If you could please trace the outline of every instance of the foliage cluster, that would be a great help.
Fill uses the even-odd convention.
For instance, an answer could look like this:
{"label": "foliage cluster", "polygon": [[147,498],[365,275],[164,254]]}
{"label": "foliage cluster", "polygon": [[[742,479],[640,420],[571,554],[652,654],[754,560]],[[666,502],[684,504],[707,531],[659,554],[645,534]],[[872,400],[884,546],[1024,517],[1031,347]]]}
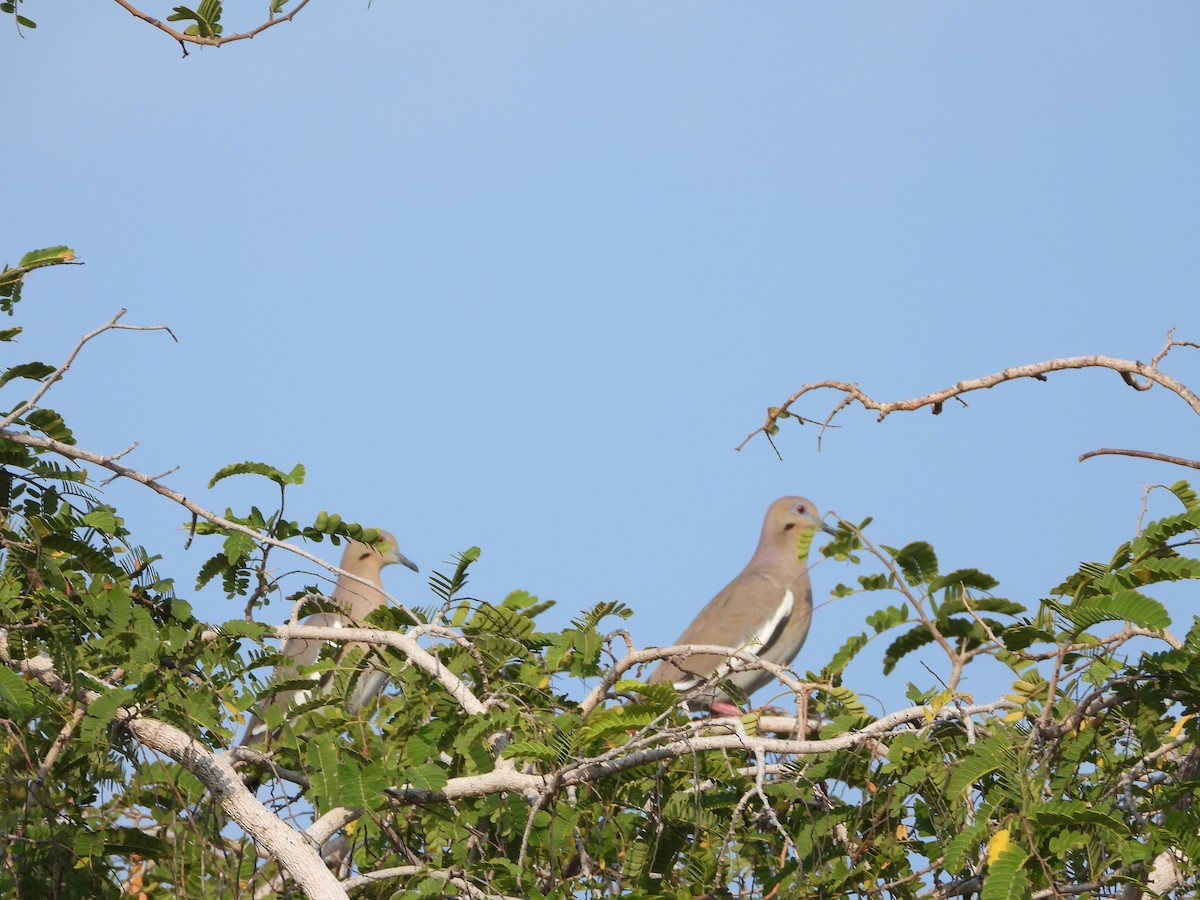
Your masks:
{"label": "foliage cluster", "polygon": [[[378,533],[325,513],[307,525],[285,517],[286,493],[302,484],[305,471],[249,462],[223,468],[212,481],[243,474],[262,478],[276,504],[221,516],[187,506],[197,539],[212,546],[195,585],[184,590],[156,570],[160,555],[139,545],[85,463],[131,477],[115,460],[78,450],[68,426],[40,400],[64,368],[23,361],[4,368],[0,386],[36,385],[0,422],[0,787],[0,895],[19,897],[264,897],[299,891],[274,860],[261,858],[228,798],[246,791],[220,783],[203,761],[221,759],[269,776],[263,799],[279,828],[302,830],[347,889],[362,897],[752,897],[1106,896],[1189,884],[1200,856],[1196,711],[1200,706],[1200,621],[1194,617],[1178,638],[1153,586],[1199,578],[1200,500],[1183,481],[1171,486],[1180,512],[1147,526],[1103,563],[1085,563],[1042,599],[1023,603],[995,595],[997,579],[970,567],[943,573],[929,543],[875,547],[861,526],[844,522],[823,555],[867,571],[834,594],[882,595],[884,604],[824,665],[780,686],[794,718],[750,714],[739,720],[691,720],[670,687],[641,680],[656,652],[637,649],[619,623],[631,610],[609,602],[582,613],[562,632],[543,631],[537,621],[549,604],[521,590],[488,602],[464,594],[477,547],[431,578],[428,605],[378,609],[365,625],[412,635],[439,666],[437,678],[405,652],[380,646],[338,662],[332,691],[293,709],[268,746],[272,768],[230,750],[249,707],[276,688],[265,676],[279,659],[269,622],[321,585],[280,585],[270,562],[284,541],[373,540]],[[884,673],[915,653],[938,675],[908,689],[912,707],[873,716],[856,687],[877,677],[850,665],[866,644],[885,639]],[[74,259],[63,247],[32,253],[0,275],[0,310],[14,315],[26,273]],[[211,582],[245,605],[243,615],[222,623],[200,622],[185,596]],[[391,689],[356,715],[342,704],[366,664],[386,668]],[[960,687],[964,672],[983,659],[1006,673],[1010,688],[997,698],[970,697]],[[186,735],[196,754],[186,763],[137,734],[138,721],[167,723]],[[11,347],[18,327],[0,331]],[[330,653],[315,668],[336,668]]]}

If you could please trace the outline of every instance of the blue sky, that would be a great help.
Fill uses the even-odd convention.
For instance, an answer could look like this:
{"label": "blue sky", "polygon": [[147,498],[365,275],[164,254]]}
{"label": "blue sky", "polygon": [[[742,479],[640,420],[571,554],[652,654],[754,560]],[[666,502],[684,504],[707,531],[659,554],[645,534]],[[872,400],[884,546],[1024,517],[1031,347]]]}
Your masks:
{"label": "blue sky", "polygon": [[[129,463],[153,474],[179,465],[169,484],[217,510],[271,504],[274,492],[246,477],[204,488],[220,466],[247,459],[308,466],[308,483],[289,497],[289,514],[304,520],[323,508],[393,531],[424,574],[386,569],[387,587],[408,603],[431,603],[423,577],[466,546],[483,547],[470,592],[495,601],[517,587],[559,601],[548,626],[606,599],[638,610],[628,627],[641,644],[667,643],[749,557],[769,501],[796,492],[854,521],[874,515],[873,540],[897,546],[922,538],[937,547],[945,570],[974,565],[1001,579],[1000,594],[1032,603],[1085,559],[1106,558],[1135,528],[1144,486],[1185,476],[1158,462],[1076,456],[1103,445],[1195,456],[1199,428],[1183,401],[1160,390],[1136,394],[1111,373],[1073,372],[975,394],[938,417],[844,413],[818,453],[814,428],[784,428],[780,461],[765,440],[732,450],[773,406],[807,381],[847,379],[880,399],[904,399],[1012,365],[1089,352],[1148,360],[1174,325],[1180,338],[1200,341],[1199,8],[1189,4],[711,3],[606,4],[312,3],[295,19],[252,40],[180,56],[179,46],[113,5],[28,2],[39,28],[22,36],[0,21],[0,71],[10,90],[0,259],[65,242],[87,265],[41,273],[27,284],[21,357],[57,362],[79,336],[128,306],[128,323],[169,324],[176,334],[112,334],[90,346],[50,398],[89,449],[114,453],[139,440]],[[115,484],[109,493],[187,596],[205,552],[183,549],[182,517],[168,503]],[[820,665],[883,601],[872,597],[822,605],[799,666]],[[904,678],[884,682],[868,654],[847,680],[894,703]],[[825,562],[813,571],[818,598],[861,572]],[[1200,385],[1197,351],[1175,350],[1165,368],[1185,382]],[[193,597],[201,613],[218,621],[241,612],[215,591]],[[1181,592],[1170,599],[1180,627],[1196,608]],[[822,418],[835,400],[817,395],[801,410]],[[258,23],[227,12],[230,32]]]}

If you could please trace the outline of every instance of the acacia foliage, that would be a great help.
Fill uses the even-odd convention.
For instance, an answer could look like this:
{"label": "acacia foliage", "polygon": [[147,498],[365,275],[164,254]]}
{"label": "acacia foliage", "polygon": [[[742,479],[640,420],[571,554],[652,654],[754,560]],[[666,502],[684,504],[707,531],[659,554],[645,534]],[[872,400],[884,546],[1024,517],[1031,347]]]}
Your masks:
{"label": "acacia foliage", "polygon": [[[775,700],[809,723],[791,734],[768,734],[759,715],[722,723],[691,721],[670,687],[641,680],[652,654],[636,650],[622,624],[632,611],[614,602],[583,611],[561,632],[538,625],[549,603],[523,591],[484,601],[465,595],[476,547],[433,576],[425,601],[376,611],[365,624],[413,636],[476,702],[470,704],[406,652],[383,647],[313,667],[333,674],[331,691],[295,708],[272,737],[261,800],[288,827],[309,828],[314,847],[360,897],[589,897],[875,897],[1115,895],[1150,887],[1192,897],[1200,840],[1195,712],[1200,704],[1200,619],[1173,624],[1153,588],[1197,579],[1200,500],[1186,483],[1171,485],[1179,512],[1149,525],[1103,562],[1084,563],[1043,599],[1022,602],[997,595],[998,580],[971,567],[945,572],[928,542],[875,546],[861,525],[844,522],[821,554],[864,571],[833,593],[882,596],[881,607],[822,665],[780,686]],[[166,722],[249,771],[262,761],[230,750],[251,705],[277,688],[267,677],[279,658],[269,622],[285,620],[293,602],[320,604],[321,583],[277,583],[278,541],[372,540],[376,533],[325,512],[310,524],[287,519],[283,499],[303,484],[304,470],[240,462],[215,475],[259,477],[271,502],[226,515],[198,514],[194,529],[209,558],[183,588],[158,569],[160,536],[135,536],[98,491],[98,472],[81,467],[71,431],[39,394],[62,369],[29,360],[5,368],[0,387],[33,384],[31,396],[14,403],[0,431],[0,736],[1,895],[21,897],[177,896],[187,898],[286,896],[299,890],[228,818],[201,774],[150,750],[128,727],[137,718]],[[930,667],[926,684],[908,686],[909,707],[874,716],[858,693],[880,676],[854,659],[872,641],[884,641],[883,675],[914,654]],[[36,252],[0,275],[0,312],[15,313],[26,273],[74,258],[64,246]],[[343,705],[364,664],[386,668],[391,688],[358,714]],[[226,623],[200,622],[187,598],[208,584],[236,602]],[[1010,687],[997,697],[968,696],[959,686],[965,671],[981,664],[999,668]],[[56,678],[31,675],[34,658],[49,661]],[[19,327],[0,330],[10,347]]]}

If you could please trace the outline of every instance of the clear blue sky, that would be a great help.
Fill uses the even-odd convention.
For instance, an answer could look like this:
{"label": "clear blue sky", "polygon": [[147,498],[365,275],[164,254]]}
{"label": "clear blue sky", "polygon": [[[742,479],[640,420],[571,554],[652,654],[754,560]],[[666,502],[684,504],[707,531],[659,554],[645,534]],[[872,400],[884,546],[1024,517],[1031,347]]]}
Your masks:
{"label": "clear blue sky", "polygon": [[[8,88],[0,257],[13,263],[28,249],[65,242],[87,265],[39,273],[26,287],[22,357],[57,362],[79,336],[128,306],[128,323],[169,324],[178,336],[114,334],[89,347],[51,398],[89,449],[112,453],[140,440],[128,462],[153,474],[179,465],[169,484],[217,510],[272,504],[274,492],[246,477],[205,490],[218,467],[246,459],[308,466],[309,482],[290,497],[289,513],[304,520],[323,508],[393,530],[424,574],[387,569],[387,587],[409,603],[431,603],[423,576],[472,543],[483,547],[471,593],[494,601],[516,587],[559,601],[548,626],[606,599],[638,609],[629,627],[641,644],[666,643],[748,559],[769,501],[796,492],[854,521],[871,514],[878,543],[933,542],[946,569],[976,565],[1002,580],[1001,594],[1033,602],[1085,559],[1104,558],[1135,529],[1144,485],[1183,477],[1162,463],[1075,457],[1101,445],[1200,456],[1197,419],[1175,396],[1131,391],[1112,373],[1069,373],[970,396],[970,407],[887,419],[850,409],[818,453],[814,429],[784,428],[781,462],[763,439],[733,452],[766,411],[805,382],[844,378],[882,399],[902,399],[1017,364],[1088,352],[1148,360],[1174,325],[1180,338],[1200,340],[1200,6],[1162,3],[689,3],[613,4],[311,3],[298,18],[251,41],[190,53],[110,3],[60,4],[29,0],[23,10],[41,26],[21,37],[0,17],[0,71]],[[184,551],[177,509],[116,485],[109,492],[188,597],[203,550]],[[881,599],[822,606],[799,665],[821,665]],[[818,597],[862,571],[824,563],[813,572]],[[194,597],[200,613],[218,621],[241,613],[216,591]],[[1167,370],[1200,386],[1200,355],[1177,349]],[[884,683],[868,658],[847,676],[864,691]],[[834,400],[827,395],[801,408],[821,418]],[[1178,627],[1196,606],[1173,597]],[[231,32],[259,21],[227,13]]]}

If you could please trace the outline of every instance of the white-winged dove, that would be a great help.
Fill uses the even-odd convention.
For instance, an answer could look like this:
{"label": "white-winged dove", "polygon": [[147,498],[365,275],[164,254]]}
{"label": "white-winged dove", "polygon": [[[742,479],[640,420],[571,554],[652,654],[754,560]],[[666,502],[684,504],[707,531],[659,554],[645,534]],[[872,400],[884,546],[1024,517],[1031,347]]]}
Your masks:
{"label": "white-winged dove", "polygon": [[[330,599],[342,612],[324,612],[315,614],[304,620],[304,625],[341,627],[345,625],[359,625],[370,612],[387,602],[382,588],[381,569],[388,564],[400,564],[418,572],[417,566],[398,551],[395,538],[389,532],[381,532],[381,543],[373,546],[356,541],[347,543],[340,565],[340,569],[370,580],[374,586],[369,586],[340,575]],[[292,660],[292,664],[277,666],[273,677],[276,681],[296,679],[298,667],[314,665],[318,660],[325,641],[291,638],[282,645],[281,652]],[[260,709],[252,715],[241,741],[241,745],[252,745],[263,741],[267,735],[265,712],[269,706],[285,706],[307,700],[308,691],[280,691],[266,699]],[[386,675],[373,667],[360,675],[346,707],[356,713],[371,698],[381,691],[386,681]],[[339,660],[356,647],[365,647],[360,643],[345,643],[339,653]],[[328,674],[319,685],[323,690],[331,679]]]}
{"label": "white-winged dove", "polygon": [[[674,644],[711,644],[743,649],[765,660],[785,667],[801,649],[809,630],[813,605],[806,560],[798,555],[800,538],[819,528],[833,534],[835,530],[820,521],[815,506],[806,498],[791,496],[775,500],[767,511],[757,549],[743,571],[719,593],[701,611]],[[679,692],[686,692],[708,682],[712,687],[689,700],[692,706],[725,715],[741,715],[731,699],[716,687],[716,683],[727,679],[748,696],[769,682],[772,674],[760,668],[744,669],[745,663],[719,655],[696,654],[662,662],[650,676],[650,683],[671,681]]]}

